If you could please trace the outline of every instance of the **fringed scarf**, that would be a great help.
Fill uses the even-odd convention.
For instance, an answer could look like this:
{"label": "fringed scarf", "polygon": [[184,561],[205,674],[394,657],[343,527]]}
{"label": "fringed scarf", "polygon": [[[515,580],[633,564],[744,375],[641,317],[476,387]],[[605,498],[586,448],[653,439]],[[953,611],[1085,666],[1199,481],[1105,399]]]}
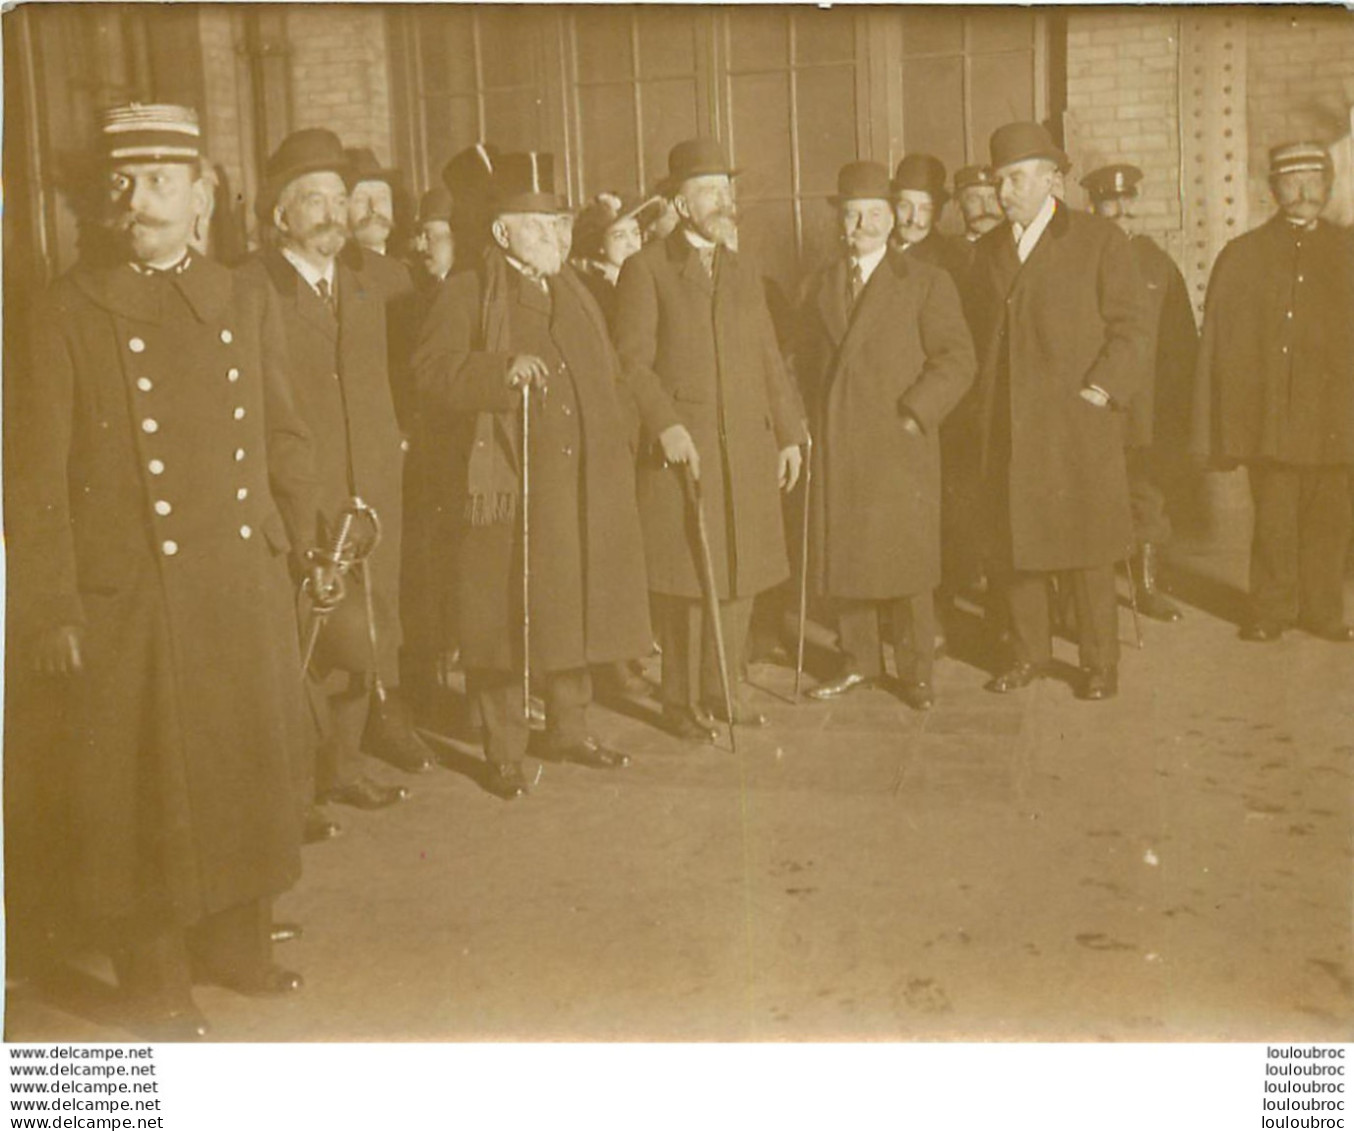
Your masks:
{"label": "fringed scarf", "polygon": [[[467,498],[465,516],[470,525],[481,526],[513,522],[520,490],[520,438],[518,434],[518,413],[514,412],[481,412],[476,417],[474,440],[467,467]],[[501,254],[485,255],[484,284],[481,312],[480,348],[489,352],[510,352],[508,303],[509,297],[508,266]]]}

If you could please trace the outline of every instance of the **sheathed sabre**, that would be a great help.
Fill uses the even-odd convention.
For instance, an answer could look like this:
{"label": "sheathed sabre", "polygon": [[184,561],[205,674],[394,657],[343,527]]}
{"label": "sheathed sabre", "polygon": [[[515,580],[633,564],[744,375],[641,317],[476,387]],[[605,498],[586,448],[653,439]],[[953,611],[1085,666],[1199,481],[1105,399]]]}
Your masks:
{"label": "sheathed sabre", "polygon": [[[314,567],[329,566],[333,572],[321,581],[318,570],[302,582],[302,590],[311,600],[311,609],[301,667],[303,681],[309,669],[320,633],[329,615],[347,595],[347,574],[367,560],[382,538],[382,526],[376,510],[358,496],[353,496],[340,512],[337,530],[329,547],[310,549],[305,556]],[[362,572],[367,608],[368,632],[374,665],[376,657],[376,645],[369,572],[364,568]],[[367,524],[368,536],[360,541],[355,529],[360,519]],[[379,694],[382,690],[378,672],[376,676]]]}

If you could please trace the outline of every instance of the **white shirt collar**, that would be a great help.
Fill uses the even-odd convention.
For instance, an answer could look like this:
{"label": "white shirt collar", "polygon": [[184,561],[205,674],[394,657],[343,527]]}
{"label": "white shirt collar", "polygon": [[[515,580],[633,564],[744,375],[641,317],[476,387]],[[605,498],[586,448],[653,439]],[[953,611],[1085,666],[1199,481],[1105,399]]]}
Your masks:
{"label": "white shirt collar", "polygon": [[699,233],[689,227],[685,227],[683,230],[685,237],[692,246],[698,249],[712,249],[718,246],[716,242],[707,239]]}
{"label": "white shirt collar", "polygon": [[1056,198],[1050,194],[1045,200],[1035,217],[1027,228],[1023,228],[1017,223],[1012,222],[1012,230],[1016,240],[1018,258],[1022,264],[1026,261],[1052,219],[1056,208]]}
{"label": "white shirt collar", "polygon": [[859,266],[863,281],[867,284],[876,269],[882,261],[888,250],[887,242],[872,252],[860,257],[850,256],[851,263]]}
{"label": "white shirt collar", "polygon": [[519,273],[527,282],[541,290],[549,291],[548,280],[529,271],[525,264],[515,257],[505,252],[504,257],[509,265]]}
{"label": "white shirt collar", "polygon": [[320,270],[289,247],[284,246],[280,249],[282,254],[297,271],[308,285],[317,290],[319,282],[323,280],[328,283],[331,293],[335,292],[334,282],[335,278],[336,260],[329,260],[324,270]]}

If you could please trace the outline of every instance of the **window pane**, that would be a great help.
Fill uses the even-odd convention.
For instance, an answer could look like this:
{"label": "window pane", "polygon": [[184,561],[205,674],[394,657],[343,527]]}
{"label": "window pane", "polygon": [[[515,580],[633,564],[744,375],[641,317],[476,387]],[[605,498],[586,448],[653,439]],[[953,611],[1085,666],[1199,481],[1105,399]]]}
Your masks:
{"label": "window pane", "polygon": [[535,92],[530,89],[502,91],[487,91],[484,96],[486,138],[494,142],[503,151],[516,151],[543,148]]}
{"label": "window pane", "polygon": [[469,92],[475,90],[474,48],[471,11],[465,10],[435,10],[420,16],[419,41],[425,91]]}
{"label": "window pane", "polygon": [[856,124],[855,69],[852,65],[799,70],[796,75],[798,120],[800,149],[800,178],[802,192],[831,192],[835,187],[838,168],[856,157]]}
{"label": "window pane", "polygon": [[628,84],[582,87],[578,90],[581,120],[580,141],[584,191],[588,198],[603,190],[627,192],[636,187],[636,163],[632,87]]}
{"label": "window pane", "polygon": [[650,191],[667,173],[667,155],[674,144],[698,133],[695,80],[679,79],[641,84],[641,105],[644,155],[643,188]]}
{"label": "window pane", "polygon": [[972,146],[978,152],[974,155],[986,162],[988,139],[995,129],[1008,122],[1033,119],[1035,113],[1032,56],[1029,52],[1014,52],[1002,55],[974,57],[972,64]]}
{"label": "window pane", "polygon": [[539,34],[541,15],[526,8],[515,10],[482,10],[478,13],[485,84],[489,87],[499,87],[534,82],[540,74],[538,55],[540,39]]}
{"label": "window pane", "polygon": [[906,9],[901,14],[903,25],[903,50],[905,55],[944,53],[957,53],[963,49],[963,16],[961,12],[923,9]]}
{"label": "window pane", "polygon": [[963,114],[963,67],[961,58],[919,59],[909,61],[903,65],[903,120],[904,144],[907,152],[926,152],[940,158],[950,171],[963,162],[965,151],[965,136]]}
{"label": "window pane", "polygon": [[1033,45],[1035,21],[1034,12],[1017,8],[991,8],[969,13],[969,50],[976,52],[1017,49],[1030,49]]}
{"label": "window pane", "polygon": [[695,17],[689,12],[658,9],[650,11],[640,8],[636,13],[639,31],[639,63],[640,75],[645,78],[661,78],[693,74],[695,70]]}
{"label": "window pane", "polygon": [[630,20],[628,9],[618,8],[580,9],[575,17],[578,71],[579,80],[585,83],[629,79],[632,75]]}
{"label": "window pane", "polygon": [[787,14],[783,11],[770,8],[732,9],[728,15],[730,54],[730,69],[736,71],[773,69],[789,66]]}
{"label": "window pane", "polygon": [[788,73],[741,76],[732,79],[733,141],[733,162],[745,172],[740,180],[740,193],[753,197],[790,194],[791,188],[791,150]]}
{"label": "window pane", "polygon": [[846,8],[801,10],[795,13],[795,50],[797,63],[847,62],[855,60],[855,14]]}
{"label": "window pane", "polygon": [[826,196],[818,196],[802,200],[802,223],[804,247],[803,268],[804,273],[816,268],[841,252],[841,247],[836,208],[829,203]]}

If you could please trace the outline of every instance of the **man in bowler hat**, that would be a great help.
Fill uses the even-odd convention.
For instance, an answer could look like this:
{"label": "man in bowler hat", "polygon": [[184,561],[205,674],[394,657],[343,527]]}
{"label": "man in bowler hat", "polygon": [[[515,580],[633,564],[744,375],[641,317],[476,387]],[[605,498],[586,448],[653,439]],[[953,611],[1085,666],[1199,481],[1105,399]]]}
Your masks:
{"label": "man in bowler hat", "polygon": [[936,227],[948,198],[945,166],[937,157],[923,153],[906,154],[896,168],[892,184],[896,224],[892,239],[894,245],[911,256],[946,270],[957,287],[962,287],[969,257],[967,248],[939,231]]}

